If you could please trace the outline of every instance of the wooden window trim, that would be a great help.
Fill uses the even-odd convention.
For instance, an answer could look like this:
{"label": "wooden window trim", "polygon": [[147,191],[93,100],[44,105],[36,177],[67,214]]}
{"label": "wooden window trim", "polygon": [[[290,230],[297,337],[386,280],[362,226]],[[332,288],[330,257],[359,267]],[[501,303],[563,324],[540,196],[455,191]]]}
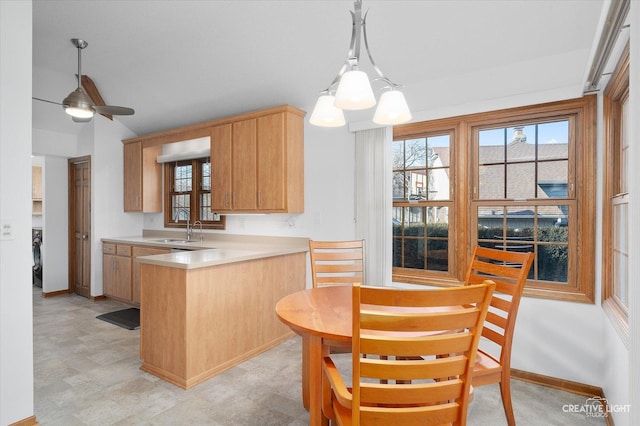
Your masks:
{"label": "wooden window trim", "polygon": [[469,207],[472,200],[473,180],[476,175],[473,169],[474,149],[473,138],[474,128],[496,126],[515,126],[524,122],[554,120],[564,117],[574,117],[576,133],[569,136],[579,141],[570,155],[569,175],[575,175],[574,186],[576,205],[575,218],[571,218],[576,225],[575,240],[571,253],[575,256],[581,256],[577,260],[575,270],[570,273],[570,285],[565,287],[544,285],[525,288],[525,295],[540,298],[587,303],[594,303],[595,274],[595,197],[589,195],[595,193],[597,103],[595,94],[582,98],[488,112],[409,124],[394,127],[394,140],[418,137],[443,129],[456,129],[457,139],[451,143],[456,146],[457,154],[451,158],[451,169],[454,173],[454,211],[449,214],[455,217],[456,233],[454,241],[456,262],[452,280],[443,279],[423,271],[415,273],[393,269],[393,280],[397,281],[437,285],[459,284],[463,281],[475,236],[472,225],[473,219]]}
{"label": "wooden window trim", "polygon": [[602,306],[613,327],[628,349],[630,342],[628,319],[628,309],[615,295],[613,272],[614,261],[613,256],[613,224],[612,207],[614,198],[620,195],[620,168],[618,151],[620,147],[620,124],[621,106],[629,95],[629,44],[627,43],[614,72],[605,90],[603,99],[604,131],[603,192],[603,202],[602,215],[603,219],[602,248],[603,257],[602,278]]}
{"label": "wooden window trim", "polygon": [[[171,215],[172,211],[171,198],[173,176],[175,163],[171,162],[164,165],[164,219],[164,226],[167,228],[186,228],[186,221],[181,221],[175,222]],[[190,223],[191,225],[198,220],[198,213],[200,209],[200,200],[199,196],[201,185],[201,171],[203,159],[191,160],[192,170],[192,187],[190,195]],[[226,227],[226,218],[223,214],[218,221],[202,221],[202,229],[213,229],[224,230]],[[197,229],[201,228],[198,224]]]}

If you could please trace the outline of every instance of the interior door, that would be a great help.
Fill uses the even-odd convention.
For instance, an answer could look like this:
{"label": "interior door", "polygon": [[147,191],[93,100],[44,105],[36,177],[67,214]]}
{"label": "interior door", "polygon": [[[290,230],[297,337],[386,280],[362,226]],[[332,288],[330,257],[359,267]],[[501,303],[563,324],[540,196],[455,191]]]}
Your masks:
{"label": "interior door", "polygon": [[91,171],[90,157],[69,159],[69,267],[70,289],[80,296],[90,297],[91,293],[91,195],[90,175]]}

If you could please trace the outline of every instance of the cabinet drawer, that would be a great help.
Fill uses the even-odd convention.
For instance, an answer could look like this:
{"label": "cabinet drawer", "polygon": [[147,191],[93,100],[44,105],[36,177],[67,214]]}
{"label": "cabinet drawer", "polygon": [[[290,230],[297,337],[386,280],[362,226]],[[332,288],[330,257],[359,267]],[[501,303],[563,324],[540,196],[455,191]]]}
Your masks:
{"label": "cabinet drawer", "polygon": [[122,245],[118,244],[117,247],[116,252],[118,256],[131,256],[132,248],[130,245]]}
{"label": "cabinet drawer", "polygon": [[134,246],[132,249],[132,255],[135,259],[136,258],[140,256],[145,256],[152,255],[169,253],[171,249],[158,248],[144,247],[140,247]]}
{"label": "cabinet drawer", "polygon": [[116,254],[116,244],[112,243],[103,243],[102,250],[103,253],[106,254]]}

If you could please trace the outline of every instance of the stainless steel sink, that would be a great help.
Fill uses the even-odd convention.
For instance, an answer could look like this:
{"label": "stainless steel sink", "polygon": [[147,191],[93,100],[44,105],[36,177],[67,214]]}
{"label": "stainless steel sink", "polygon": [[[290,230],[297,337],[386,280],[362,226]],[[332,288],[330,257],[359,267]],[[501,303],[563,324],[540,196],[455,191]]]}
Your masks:
{"label": "stainless steel sink", "polygon": [[192,243],[196,242],[196,240],[192,240],[174,239],[158,239],[153,241],[162,243],[166,243],[181,244]]}

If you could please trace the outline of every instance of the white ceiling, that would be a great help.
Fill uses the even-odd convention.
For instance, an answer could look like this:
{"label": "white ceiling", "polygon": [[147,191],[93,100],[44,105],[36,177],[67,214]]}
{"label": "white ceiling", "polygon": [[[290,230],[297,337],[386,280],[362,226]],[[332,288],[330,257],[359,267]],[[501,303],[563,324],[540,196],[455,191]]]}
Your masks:
{"label": "white ceiling", "polygon": [[[79,1],[33,0],[33,96],[59,102],[76,87],[77,52],[69,39],[82,38],[90,43],[82,55],[82,71],[93,79],[107,104],[133,107],[137,111],[133,116],[116,118],[138,135],[282,104],[290,104],[310,111],[319,92],[327,87],[344,61],[350,38],[352,0],[318,1],[295,0],[285,1],[203,1],[139,0]],[[393,80],[404,84],[407,99],[413,110],[431,107],[426,100],[434,82],[458,75],[486,76],[493,69],[521,63],[531,68],[526,75],[557,76],[559,85],[583,85],[603,4],[602,0],[562,0],[383,1],[363,0],[363,11],[369,10],[367,29],[372,54],[378,66]],[[33,101],[33,127],[77,134],[86,124],[73,123],[60,106]],[[554,69],[549,59],[569,55],[577,66]],[[518,83],[525,93],[532,77]],[[349,121],[359,115],[347,115]],[[453,93],[456,87],[446,88]]]}

